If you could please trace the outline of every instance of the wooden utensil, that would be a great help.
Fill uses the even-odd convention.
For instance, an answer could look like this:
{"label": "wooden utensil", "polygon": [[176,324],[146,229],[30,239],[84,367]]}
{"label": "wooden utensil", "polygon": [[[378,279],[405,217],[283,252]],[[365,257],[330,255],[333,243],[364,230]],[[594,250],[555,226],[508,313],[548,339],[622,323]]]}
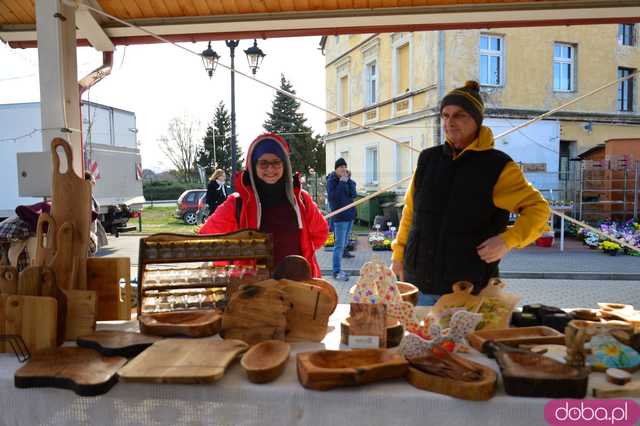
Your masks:
{"label": "wooden utensil", "polygon": [[16,388],[51,387],[73,390],[76,394],[83,396],[94,396],[104,394],[113,387],[118,380],[117,371],[128,361],[124,357],[106,357],[91,349],[74,347],[61,347],[48,349],[33,354],[27,364],[16,371],[14,379]]}
{"label": "wooden utensil", "polygon": [[56,346],[57,340],[57,303],[55,299],[47,297],[25,296],[12,295],[7,297],[4,305],[5,317],[5,327],[4,332],[7,334],[15,334],[20,335],[31,352]]}
{"label": "wooden utensil", "polygon": [[56,227],[56,221],[47,213],[42,212],[38,219],[36,231],[36,241],[37,245],[36,250],[35,266],[44,266],[48,264],[54,256],[56,248],[56,241],[55,237]]}
{"label": "wooden utensil", "polygon": [[43,268],[35,266],[31,266],[24,269],[19,275],[18,294],[28,296],[39,296],[40,292],[42,269]]}
{"label": "wooden utensil", "polygon": [[[56,275],[62,289],[73,289],[86,290],[86,261],[88,248],[91,216],[91,183],[82,177],[76,175],[72,166],[74,161],[70,144],[62,138],[56,138],[52,140],[51,148],[53,167],[52,192],[52,208],[51,213],[57,224],[62,224],[62,228],[67,222],[73,226],[71,236],[71,251],[56,263]],[[76,273],[75,277],[60,276],[58,268],[68,270],[75,267]],[[63,174],[61,168],[61,155],[65,158],[66,170]],[[60,251],[66,250],[58,244],[55,256],[60,256]],[[67,278],[73,278],[73,281],[67,281]]]}
{"label": "wooden utensil", "polygon": [[182,336],[198,338],[203,337],[212,336],[216,334],[220,331],[222,318],[222,311],[209,309],[207,310],[179,311],[142,314],[139,318],[140,329],[142,333],[151,335],[168,337],[177,336]]}
{"label": "wooden utensil", "polygon": [[497,382],[497,373],[490,368],[474,362],[467,360],[456,354],[447,354],[451,359],[475,372],[478,378],[470,381],[458,380],[424,371],[413,365],[409,367],[406,377],[407,381],[414,386],[420,389],[443,394],[462,399],[479,401],[491,399],[495,394]]}
{"label": "wooden utensil", "polygon": [[66,330],[67,310],[67,296],[57,285],[54,271],[47,267],[41,267],[41,276],[40,295],[47,297],[51,297],[55,299],[57,303],[57,345],[59,346],[63,344]]}
{"label": "wooden utensil", "polygon": [[278,378],[284,370],[289,357],[290,347],[288,343],[278,340],[269,340],[257,344],[252,347],[242,356],[241,365],[245,371],[249,380],[254,383],[265,383],[270,382]]}
{"label": "wooden utensil", "polygon": [[17,294],[18,288],[18,273],[16,268],[12,266],[0,266],[0,294],[5,294],[9,295],[13,294]]}
{"label": "wooden utensil", "polygon": [[220,335],[226,339],[239,339],[251,344],[255,344],[261,341],[275,339],[284,341],[287,322],[286,314],[293,308],[286,293],[272,285],[244,285],[230,299],[223,314]]}
{"label": "wooden utensil", "polygon": [[239,355],[246,351],[249,347],[246,343],[236,340],[200,340],[166,339],[155,343],[131,361],[117,373],[124,382],[181,383],[211,383],[221,378],[227,366]]}
{"label": "wooden utensil", "polygon": [[121,356],[127,358],[133,358],[156,342],[162,339],[161,338],[134,332],[129,332],[109,330],[100,330],[91,335],[80,337],[77,340],[78,346],[95,350],[106,356]]}
{"label": "wooden utensil", "polygon": [[[404,329],[402,325],[398,320],[393,318],[387,317],[386,336],[386,347],[390,348],[398,346],[404,334]],[[350,329],[349,316],[341,322],[341,344],[348,345],[348,338],[350,333]]]}
{"label": "wooden utensil", "polygon": [[439,324],[444,328],[448,328],[448,321],[451,315],[444,315],[453,308],[463,308],[471,312],[476,312],[482,302],[482,298],[472,294],[473,288],[473,284],[465,281],[460,281],[452,285],[452,293],[446,294],[441,297],[432,308],[431,313],[434,318],[440,318]]}
{"label": "wooden utensil", "polygon": [[[97,321],[126,320],[130,320],[131,316],[131,296],[130,273],[130,257],[95,257],[87,259],[87,289],[95,291],[97,295]],[[119,284],[122,279],[125,283],[125,288],[121,289]]]}
{"label": "wooden utensil", "polygon": [[589,373],[589,369],[571,367],[548,357],[528,351],[515,348],[492,341],[486,341],[483,346],[483,352],[487,353],[495,358],[501,370],[502,380],[507,394],[517,396],[555,398],[582,398],[586,395]]}
{"label": "wooden utensil", "polygon": [[386,349],[364,349],[349,351],[331,351],[327,350],[314,352],[306,352],[297,354],[297,372],[300,383],[306,388],[321,390],[327,390],[335,387],[360,385],[403,376],[407,372],[408,362],[397,352]]}
{"label": "wooden utensil", "polygon": [[77,265],[74,265],[73,257],[74,243],[73,239],[74,231],[74,225],[70,222],[65,222],[56,232],[57,241],[55,253],[49,262],[48,266],[55,271],[56,281],[59,287],[63,290],[69,290],[74,288],[75,278],[74,273],[77,269]]}
{"label": "wooden utensil", "polygon": [[67,311],[65,327],[65,341],[71,340],[75,341],[78,337],[93,334],[96,326],[96,294],[94,291],[82,290],[65,290],[64,293],[67,299]]}
{"label": "wooden utensil", "polygon": [[468,340],[471,346],[477,350],[482,351],[483,344],[487,341],[491,340],[511,346],[517,346],[523,344],[537,345],[544,344],[565,344],[565,338],[563,334],[549,327],[541,326],[535,326],[533,327],[507,328],[508,329],[486,330],[474,331],[468,336]]}

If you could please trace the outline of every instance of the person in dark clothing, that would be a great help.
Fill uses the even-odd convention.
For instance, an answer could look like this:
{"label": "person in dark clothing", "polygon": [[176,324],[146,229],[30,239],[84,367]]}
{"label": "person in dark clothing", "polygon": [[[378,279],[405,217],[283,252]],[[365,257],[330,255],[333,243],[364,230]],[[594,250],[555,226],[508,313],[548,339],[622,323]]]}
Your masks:
{"label": "person in dark clothing", "polygon": [[[483,125],[484,106],[477,81],[468,81],[463,87],[452,90],[441,101],[440,112],[447,143],[423,150],[406,196],[398,233],[392,245],[392,269],[401,280],[414,283],[420,290],[419,305],[432,305],[444,294],[451,292],[452,284],[461,280],[473,282],[475,294],[486,286],[490,278],[499,276],[499,262],[511,249],[525,247],[533,241],[545,230],[550,211],[548,204],[542,196],[527,180],[519,166],[506,154],[494,148],[494,139],[491,129]],[[513,227],[508,227],[509,213],[517,213],[518,217]]]}
{"label": "person in dark clothing", "polygon": [[[343,158],[339,158],[335,163],[334,171],[327,176],[327,190],[329,203],[331,211],[335,211],[352,203],[356,196],[356,184],[350,177],[350,173],[347,168],[347,163]],[[333,254],[333,274],[334,278],[344,281],[348,281],[349,277],[341,268],[341,257],[354,257],[349,253],[345,249],[349,241],[352,225],[355,218],[356,212],[355,208],[350,208],[334,216],[332,220],[334,231],[335,239]]]}
{"label": "person in dark clothing", "polygon": [[213,214],[217,207],[225,201],[229,192],[225,184],[226,178],[225,172],[221,169],[217,169],[210,177],[207,187],[206,198],[205,200],[209,210],[209,215]]}

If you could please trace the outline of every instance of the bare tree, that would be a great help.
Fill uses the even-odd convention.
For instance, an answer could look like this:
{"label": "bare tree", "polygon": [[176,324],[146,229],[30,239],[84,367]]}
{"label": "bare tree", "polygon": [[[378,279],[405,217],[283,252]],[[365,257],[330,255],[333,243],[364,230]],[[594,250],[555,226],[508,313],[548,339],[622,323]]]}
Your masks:
{"label": "bare tree", "polygon": [[180,179],[186,182],[191,182],[196,180],[196,174],[195,167],[198,149],[198,141],[195,136],[198,131],[199,126],[198,122],[186,116],[180,117],[176,117],[170,120],[168,128],[168,134],[160,137],[158,141],[161,150],[174,166]]}

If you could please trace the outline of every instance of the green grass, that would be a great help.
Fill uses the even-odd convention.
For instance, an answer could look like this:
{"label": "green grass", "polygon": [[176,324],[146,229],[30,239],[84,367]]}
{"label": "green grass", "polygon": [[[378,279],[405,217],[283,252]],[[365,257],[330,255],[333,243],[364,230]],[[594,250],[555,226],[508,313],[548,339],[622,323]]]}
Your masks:
{"label": "green grass", "polygon": [[152,207],[145,207],[142,216],[142,232],[146,234],[150,234],[167,232],[172,233],[190,234],[195,232],[196,226],[188,225],[181,220],[174,217],[175,207],[162,207],[154,206]]}

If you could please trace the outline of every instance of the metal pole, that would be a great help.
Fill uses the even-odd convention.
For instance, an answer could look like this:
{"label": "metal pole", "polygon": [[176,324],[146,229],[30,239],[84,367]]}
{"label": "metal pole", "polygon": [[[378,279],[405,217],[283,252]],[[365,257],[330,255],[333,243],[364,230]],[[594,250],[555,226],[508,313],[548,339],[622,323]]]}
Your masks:
{"label": "metal pole", "polygon": [[626,221],[627,217],[626,215],[627,211],[626,212],[627,196],[627,191],[628,187],[627,183],[628,175],[628,169],[626,165],[625,164],[624,173],[624,182],[623,203],[623,221]]}
{"label": "metal pole", "polygon": [[236,123],[235,100],[235,65],[234,61],[235,55],[235,48],[239,45],[239,40],[226,40],[225,43],[230,48],[231,68],[231,133],[232,131],[231,140],[231,145],[232,175],[231,179],[232,191],[235,190],[234,185],[236,170],[237,157],[236,152]]}

